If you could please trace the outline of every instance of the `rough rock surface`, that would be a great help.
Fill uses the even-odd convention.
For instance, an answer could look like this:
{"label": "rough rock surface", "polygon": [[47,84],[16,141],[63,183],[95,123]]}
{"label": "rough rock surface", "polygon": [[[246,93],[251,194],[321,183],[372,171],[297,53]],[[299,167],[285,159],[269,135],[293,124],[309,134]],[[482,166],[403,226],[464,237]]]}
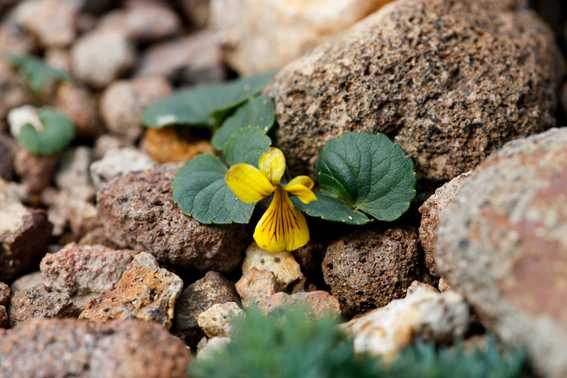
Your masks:
{"label": "rough rock surface", "polygon": [[58,162],[58,156],[40,157],[34,155],[25,149],[20,149],[16,154],[14,158],[14,167],[15,171],[20,178],[21,183],[27,187],[32,192],[38,192],[47,187],[51,184],[53,175]]}
{"label": "rough rock surface", "polygon": [[9,315],[9,323],[11,328],[18,324],[29,319],[41,319],[59,317],[59,318],[70,317],[78,317],[79,311],[73,304],[69,296],[61,293],[50,292],[44,285],[39,285],[25,291],[21,291],[14,293],[10,300]]}
{"label": "rough rock surface", "polygon": [[311,53],[285,67],[265,91],[274,99],[279,127],[276,133],[277,144],[285,154],[292,175],[313,171],[317,153],[328,140],[348,131],[363,130],[373,133],[381,132],[391,136],[415,162],[417,172],[428,180],[448,180],[472,169],[498,147],[510,140],[543,131],[555,124],[556,86],[566,70],[550,31],[531,10],[505,2],[490,0],[400,0],[388,4],[350,29],[335,40],[316,49]]}
{"label": "rough rock surface", "polygon": [[325,0],[301,2],[293,1],[224,0],[211,0],[210,9],[210,25],[217,30],[226,50],[229,64],[242,75],[248,75],[281,67],[307,53],[320,44],[330,39],[348,28],[359,20],[378,9],[390,0],[349,0],[343,1]]}
{"label": "rough rock surface", "polygon": [[187,287],[183,292],[177,303],[175,311],[174,325],[171,332],[185,341],[188,346],[195,346],[205,334],[198,324],[198,318],[201,313],[207,310],[216,304],[220,304],[230,302],[241,303],[234,287],[234,284],[217,272],[210,271],[201,279]]}
{"label": "rough rock surface", "polygon": [[287,307],[296,306],[301,306],[307,308],[309,317],[314,319],[326,316],[331,316],[337,319],[341,314],[341,310],[339,302],[335,297],[324,291],[315,291],[311,292],[303,292],[290,295],[282,292],[277,293],[263,300],[259,305],[260,310],[267,314],[277,314]]}
{"label": "rough rock surface", "polygon": [[434,257],[436,228],[440,220],[443,211],[460,189],[464,180],[472,174],[472,171],[460,175],[456,177],[436,190],[434,194],[430,197],[419,207],[419,211],[422,215],[421,222],[419,229],[419,239],[425,253],[424,262],[431,275],[438,277]]}
{"label": "rough rock surface", "polygon": [[95,187],[99,188],[109,182],[114,178],[122,176],[127,173],[132,172],[145,170],[153,167],[155,163],[151,158],[141,151],[132,147],[123,147],[125,148],[116,149],[108,151],[101,160],[96,161],[90,165],[90,173]]}
{"label": "rough rock surface", "polygon": [[7,310],[5,306],[0,306],[0,329],[7,328],[9,324],[9,319]]}
{"label": "rough rock surface", "polygon": [[567,377],[567,363],[564,352],[567,347],[567,290],[567,185],[567,128],[560,128],[524,139],[511,142],[488,158],[472,175],[444,211],[437,230],[437,246],[435,258],[439,272],[454,290],[463,294],[474,308],[482,323],[507,343],[515,345],[526,345],[532,362],[541,375],[548,377]]}
{"label": "rough rock surface", "polygon": [[23,1],[16,7],[11,15],[10,20],[20,25],[34,35],[43,47],[65,47],[72,43],[76,36],[76,21],[78,14],[78,7],[72,2],[61,0],[29,0]]}
{"label": "rough rock surface", "polygon": [[24,207],[19,201],[17,194],[10,189],[5,181],[0,178],[0,279],[7,281],[17,277],[20,272],[30,267],[35,260],[45,253],[47,245],[51,237],[52,226],[47,219],[46,210],[38,209],[32,210]]}
{"label": "rough rock surface", "polygon": [[199,327],[201,327],[205,333],[207,337],[211,338],[218,337],[231,337],[232,326],[233,320],[243,317],[245,314],[236,302],[227,302],[220,304],[216,304],[200,314],[197,319]]}
{"label": "rough rock surface", "polygon": [[66,189],[71,193],[72,197],[80,200],[87,201],[93,199],[96,192],[89,171],[89,167],[94,159],[94,149],[84,146],[80,146],[71,148],[62,153],[59,165],[55,174],[54,181],[59,189]]}
{"label": "rough rock surface", "polygon": [[254,241],[246,250],[242,268],[243,275],[245,275],[253,268],[263,271],[269,271],[273,273],[275,277],[278,291],[284,290],[292,283],[303,277],[299,264],[295,260],[292,254],[288,252],[274,253],[261,249]]}
{"label": "rough rock surface", "polygon": [[11,284],[10,288],[13,293],[20,291],[24,291],[30,289],[35,286],[42,284],[44,284],[44,280],[40,270],[33,272],[22,276],[17,279]]}
{"label": "rough rock surface", "polygon": [[142,150],[150,156],[154,160],[160,164],[174,162],[184,162],[193,158],[198,154],[209,152],[214,153],[216,152],[208,140],[197,137],[185,131],[184,135],[179,135],[175,127],[170,126],[159,129],[147,129],[140,144]]}
{"label": "rough rock surface", "polygon": [[71,53],[73,64],[73,70],[75,77],[87,84],[97,88],[102,88],[117,79],[134,65],[136,58],[135,48],[125,32],[117,29],[103,29],[95,29],[85,34],[78,39],[71,49]]}
{"label": "rough rock surface", "polygon": [[418,237],[416,233],[402,228],[394,228],[381,233],[370,230],[357,231],[339,239],[331,244],[328,248],[322,266],[325,282],[331,287],[331,292],[340,301],[342,311],[348,316],[360,314],[375,308],[384,306],[394,299],[403,298],[406,294],[406,290],[417,276],[417,268],[419,260]]}
{"label": "rough rock surface", "polygon": [[227,75],[223,62],[223,56],[221,47],[214,33],[206,30],[192,35],[152,45],[142,55],[134,76],[158,75],[167,77],[171,81],[187,84],[193,84],[220,81],[225,79]]}
{"label": "rough rock surface", "polygon": [[216,337],[210,340],[204,337],[198,346],[197,355],[197,359],[207,359],[215,353],[216,351],[221,350],[227,346],[231,341],[231,339],[227,337]]}
{"label": "rough rock surface", "polygon": [[104,294],[114,290],[123,274],[137,252],[132,250],[114,250],[101,245],[81,246],[71,243],[56,253],[46,255],[41,261],[40,266],[46,286],[52,290],[70,295],[84,295],[93,293]]}
{"label": "rough rock surface", "polygon": [[81,314],[79,319],[85,319],[97,322],[104,322],[116,319],[136,318],[147,321],[157,322],[168,328],[171,327],[176,302],[183,288],[183,281],[176,275],[160,267],[153,256],[141,251],[133,260],[120,280],[116,289],[93,300],[86,306]]}
{"label": "rough rock surface", "polygon": [[256,306],[266,298],[276,293],[277,292],[276,285],[276,279],[274,273],[270,271],[262,271],[253,267],[243,275],[235,285],[236,290],[242,301],[242,305],[246,308]]}
{"label": "rough rock surface", "polygon": [[129,378],[187,378],[186,371],[187,364],[191,361],[191,356],[184,345],[169,334],[164,328],[159,325],[132,320],[121,320],[103,324],[67,319],[31,320],[11,330],[6,331],[0,330],[0,370],[5,377],[34,377],[38,378],[85,377],[110,378],[114,377]]}
{"label": "rough rock surface", "polygon": [[10,296],[10,289],[8,285],[4,283],[0,282],[0,328],[7,328],[9,323],[7,310],[6,307],[8,303]]}
{"label": "rough rock surface", "polygon": [[101,219],[109,238],[123,249],[127,247],[140,251],[147,251],[157,257],[158,261],[185,267],[194,267],[203,272],[211,270],[229,272],[235,268],[242,258],[241,253],[245,248],[248,238],[243,225],[203,225],[182,213],[172,200],[171,193],[171,183],[181,164],[165,164],[139,173],[130,173],[113,181],[97,193],[97,204]]}
{"label": "rough rock surface", "polygon": [[98,103],[95,98],[86,88],[72,84],[66,83],[62,83],[58,86],[55,99],[53,101],[52,106],[64,114],[73,122],[76,127],[76,136],[79,138],[93,138],[103,133],[103,129],[98,112]]}
{"label": "rough rock surface", "polygon": [[133,79],[116,81],[107,87],[102,96],[100,105],[102,115],[109,131],[125,137],[133,142],[143,134],[142,118],[142,112],[143,108],[171,94],[172,88],[168,81],[162,76],[149,76]]}
{"label": "rough rock surface", "polygon": [[450,342],[458,337],[463,337],[468,328],[470,317],[468,305],[462,296],[453,292],[449,292],[442,294],[429,285],[421,284],[404,298],[393,301],[386,306],[372,311],[354,319],[343,325],[346,329],[353,333],[355,353],[368,352],[391,361],[395,360],[398,351],[409,344],[414,336],[418,336],[421,340],[445,343]]}

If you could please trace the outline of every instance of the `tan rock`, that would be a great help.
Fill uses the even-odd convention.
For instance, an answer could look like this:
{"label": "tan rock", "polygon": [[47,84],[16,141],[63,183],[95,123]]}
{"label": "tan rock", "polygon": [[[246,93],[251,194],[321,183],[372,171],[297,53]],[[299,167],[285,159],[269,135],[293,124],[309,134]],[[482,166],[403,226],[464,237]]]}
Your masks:
{"label": "tan rock", "polygon": [[160,268],[154,257],[148,253],[142,252],[136,256],[123,275],[116,289],[95,299],[88,304],[80,315],[80,319],[85,319],[97,322],[104,322],[116,319],[138,318],[142,320],[160,323],[167,328],[171,327],[175,305],[183,287],[183,282],[179,277],[172,273]]}
{"label": "tan rock", "polygon": [[243,76],[281,67],[309,52],[314,48],[345,30],[364,17],[380,8],[387,0],[347,0],[343,1],[325,0],[301,2],[293,1],[244,0],[211,0],[211,14],[210,23],[213,29],[217,29],[227,51],[227,58],[232,67]]}
{"label": "tan rock", "polygon": [[286,308],[297,306],[303,307],[307,309],[309,318],[314,319],[320,318],[326,316],[330,316],[337,319],[341,314],[340,304],[338,300],[327,292],[323,291],[314,291],[312,292],[303,292],[290,295],[282,292],[275,294],[265,299],[261,302],[259,307],[261,311],[267,314],[278,314]]}
{"label": "tan rock", "polygon": [[24,291],[41,284],[45,284],[41,271],[36,271],[22,276],[17,279],[11,284],[10,288],[13,293],[20,291]]}
{"label": "tan rock", "polygon": [[373,310],[344,324],[344,328],[353,333],[355,353],[367,352],[390,361],[395,359],[399,350],[408,345],[415,336],[419,336],[423,340],[429,340],[439,342],[448,342],[457,337],[462,337],[467,330],[470,319],[468,306],[461,295],[451,292],[441,294],[427,285],[418,285],[415,291],[409,294],[405,298],[392,301],[384,307]]}
{"label": "tan rock", "polygon": [[226,347],[231,341],[231,339],[226,337],[216,337],[210,340],[205,337],[199,344],[197,358],[200,359],[208,359],[213,353]]}
{"label": "tan rock", "polygon": [[160,164],[171,162],[184,162],[199,154],[208,152],[212,153],[216,152],[208,140],[200,139],[188,133],[185,134],[186,138],[181,137],[176,131],[175,127],[167,127],[160,129],[147,129],[141,142],[141,147],[143,151],[149,155],[152,159]]}
{"label": "tan rock", "polygon": [[246,308],[256,306],[266,298],[276,293],[276,279],[274,273],[270,271],[262,271],[252,267],[247,273],[242,276],[235,286],[237,292],[241,298],[243,307]]}
{"label": "tan rock", "polygon": [[220,304],[216,304],[200,314],[197,319],[198,324],[210,339],[217,337],[230,337],[234,320],[235,320],[244,316],[244,311],[241,310],[237,303],[233,302],[227,302]]}
{"label": "tan rock", "polygon": [[32,95],[25,81],[15,73],[9,65],[3,61],[0,61],[0,95],[2,99],[0,103],[0,118],[5,118],[12,109],[28,104],[32,101]]}
{"label": "tan rock", "polygon": [[16,154],[14,158],[14,169],[20,178],[22,184],[26,186],[31,192],[38,192],[47,187],[52,183],[52,177],[58,163],[58,156],[41,157],[33,155],[32,153],[25,149],[21,149]]}
{"label": "tan rock", "polygon": [[249,246],[245,252],[246,256],[243,262],[242,271],[244,276],[253,268],[263,271],[269,271],[273,273],[275,277],[278,291],[284,290],[293,282],[303,277],[299,264],[295,260],[292,254],[288,252],[272,253],[262,249],[254,242]]}
{"label": "tan rock", "polygon": [[171,94],[172,88],[166,79],[161,76],[149,76],[147,77],[117,81],[111,84],[104,92],[101,99],[101,113],[106,123],[108,130],[124,137],[133,142],[143,134],[142,119],[142,112],[143,108]]}
{"label": "tan rock", "polygon": [[11,290],[10,292],[10,287],[6,284],[2,282],[0,282],[0,305],[4,306],[5,305],[8,303],[10,296]]}
{"label": "tan rock", "polygon": [[55,99],[51,105],[69,118],[73,122],[76,127],[76,136],[80,138],[93,138],[104,133],[104,128],[98,113],[98,104],[96,100],[89,90],[83,87],[68,83],[62,83],[58,86]]}

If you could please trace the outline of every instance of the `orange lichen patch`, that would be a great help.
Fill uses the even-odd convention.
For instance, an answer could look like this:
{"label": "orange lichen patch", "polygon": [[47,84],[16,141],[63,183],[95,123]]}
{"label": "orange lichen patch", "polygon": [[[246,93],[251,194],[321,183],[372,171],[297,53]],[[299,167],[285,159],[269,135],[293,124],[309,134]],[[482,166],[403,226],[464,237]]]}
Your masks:
{"label": "orange lichen patch", "polygon": [[189,135],[182,137],[177,133],[174,126],[160,129],[147,129],[144,134],[141,144],[141,148],[155,161],[160,164],[171,162],[183,162],[188,160],[201,153],[209,152],[214,153],[214,149],[209,141],[197,137],[193,135]]}

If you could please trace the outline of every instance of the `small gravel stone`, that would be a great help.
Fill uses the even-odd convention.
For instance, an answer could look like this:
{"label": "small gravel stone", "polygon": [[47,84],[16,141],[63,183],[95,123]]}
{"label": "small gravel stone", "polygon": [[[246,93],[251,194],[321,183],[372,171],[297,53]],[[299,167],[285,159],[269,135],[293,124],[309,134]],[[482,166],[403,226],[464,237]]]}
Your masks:
{"label": "small gravel stone", "polygon": [[136,52],[132,43],[124,32],[116,29],[107,29],[102,28],[95,29],[81,36],[72,47],[71,52],[74,74],[78,79],[87,84],[96,88],[102,88],[114,81],[129,70],[134,64],[136,60]]}
{"label": "small gravel stone", "polygon": [[[4,22],[0,27],[0,54],[5,55],[3,54],[9,53],[19,55],[32,54],[37,47],[34,41],[17,23],[11,22]],[[0,6],[1,8],[1,1]]]}
{"label": "small gravel stone", "polygon": [[195,28],[200,29],[204,28],[208,25],[210,9],[210,0],[181,0],[181,5],[185,15],[187,18]]}
{"label": "small gravel stone", "polygon": [[46,286],[52,290],[70,295],[84,295],[93,293],[104,294],[114,290],[123,274],[137,252],[132,250],[114,250],[101,245],[81,246],[71,243],[56,253],[46,255],[39,264]]}
{"label": "small gravel stone", "polygon": [[174,325],[172,329],[172,333],[185,341],[186,344],[193,347],[202,339],[205,334],[198,324],[198,319],[199,315],[216,304],[220,304],[230,302],[241,303],[234,287],[234,284],[217,272],[210,271],[203,278],[188,286],[183,292],[176,305],[175,312]]}
{"label": "small gravel stone", "polygon": [[10,288],[6,283],[0,282],[0,305],[3,306],[7,305],[8,302],[10,297]]}
{"label": "small gravel stone", "polygon": [[149,155],[152,159],[161,164],[172,162],[184,162],[191,159],[197,155],[208,152],[212,153],[216,153],[210,142],[208,140],[197,137],[187,132],[182,135],[179,134],[175,127],[170,126],[159,129],[147,129],[140,144],[143,151]]}
{"label": "small gravel stone", "polygon": [[45,283],[42,274],[40,270],[24,275],[15,280],[11,285],[10,288],[13,293],[20,291],[25,291],[39,285],[43,285]]}
{"label": "small gravel stone", "polygon": [[93,149],[85,146],[78,146],[80,147],[71,148],[62,153],[59,165],[55,174],[55,182],[59,189],[65,189],[70,192],[72,197],[80,200],[87,201],[93,199],[96,193],[89,171],[89,167],[94,159],[94,153]]}
{"label": "small gravel stone", "polygon": [[165,164],[137,173],[129,173],[114,180],[97,192],[97,204],[100,216],[109,239],[121,247],[152,253],[161,262],[188,268],[194,267],[202,272],[213,270],[224,272],[230,272],[238,265],[242,258],[241,252],[245,249],[248,237],[244,225],[204,225],[183,214],[172,200],[171,193],[171,183],[181,164]]}
{"label": "small gravel stone", "polygon": [[178,276],[160,267],[153,256],[142,251],[133,260],[120,280],[116,289],[93,300],[86,306],[79,318],[97,322],[105,322],[116,319],[138,318],[142,320],[160,323],[167,328],[171,327],[176,302],[183,288],[183,282]]}
{"label": "small gravel stone", "polygon": [[415,232],[401,228],[393,228],[381,233],[370,230],[356,231],[334,242],[328,247],[323,263],[323,271],[325,282],[331,287],[331,291],[341,304],[341,308],[347,316],[354,316],[375,308],[384,306],[394,299],[404,297],[407,289],[413,280],[417,278],[417,272],[420,256],[418,238]]}
{"label": "small gravel stone", "polygon": [[276,279],[277,291],[284,290],[292,283],[303,277],[299,264],[295,260],[292,254],[288,252],[272,253],[262,249],[254,241],[245,251],[246,256],[243,262],[242,271],[244,276],[253,268],[263,271],[269,271],[273,273]]}
{"label": "small gravel stone", "polygon": [[9,324],[9,319],[7,310],[5,306],[1,305],[0,306],[0,329],[5,328],[7,328]]}
{"label": "small gravel stone", "polygon": [[130,172],[142,171],[153,167],[156,163],[148,156],[141,151],[131,147],[126,147],[119,149],[111,150],[106,153],[103,159],[97,161],[91,164],[90,169],[90,173],[93,181],[96,188],[99,188],[115,178]]}
{"label": "small gravel stone", "polygon": [[0,60],[0,97],[3,99],[0,102],[0,116],[3,120],[12,109],[28,104],[32,101],[32,95],[25,82],[19,75],[15,74],[11,67],[6,63]]}
{"label": "small gravel stone", "polygon": [[210,358],[215,352],[224,349],[231,341],[231,339],[226,337],[216,337],[209,340],[205,337],[202,339],[205,341],[199,343],[200,347],[198,350],[197,359],[201,360]]}
{"label": "small gravel stone", "polygon": [[285,309],[294,306],[300,306],[308,309],[308,315],[312,320],[326,316],[330,316],[337,318],[341,315],[341,311],[339,302],[335,297],[324,291],[307,292],[297,293],[291,295],[281,292],[273,295],[263,300],[259,306],[260,310],[267,314],[279,314]]}
{"label": "small gravel stone", "polygon": [[28,321],[13,329],[0,332],[0,367],[3,377],[34,377],[38,378],[69,377],[173,378],[188,378],[186,371],[188,365],[191,361],[191,355],[183,344],[172,336],[160,325],[133,320],[119,320],[106,324],[100,324],[70,319],[47,319]]}
{"label": "small gravel stone", "polygon": [[434,259],[434,255],[436,236],[435,232],[443,211],[453,198],[459,191],[464,180],[472,174],[472,171],[462,174],[456,177],[436,190],[434,194],[425,201],[418,211],[422,214],[421,223],[419,230],[419,239],[425,253],[425,265],[428,269],[430,274],[436,277],[439,277]]}
{"label": "small gravel stone", "polygon": [[147,77],[117,81],[108,86],[104,92],[101,99],[101,113],[109,130],[130,140],[134,141],[140,137],[143,133],[142,120],[142,110],[147,106],[171,94],[172,90],[171,86],[165,78],[161,76],[149,76]]}
{"label": "small gravel stone", "polygon": [[58,86],[56,96],[51,105],[69,118],[74,123],[76,130],[76,137],[86,139],[94,138],[99,135],[103,134],[104,128],[98,113],[98,103],[94,96],[90,93],[88,89],[69,83],[62,83]]}
{"label": "small gravel stone", "polygon": [[58,156],[41,157],[33,155],[32,153],[25,149],[21,149],[16,154],[14,158],[14,167],[15,171],[20,178],[22,184],[26,186],[31,192],[38,192],[47,187],[52,183],[52,178],[58,162]]}
{"label": "small gravel stone", "polygon": [[216,304],[200,314],[197,319],[199,327],[201,327],[209,339],[216,337],[231,337],[232,325],[234,320],[242,317],[246,314],[240,308],[238,304],[234,302],[228,302],[220,304]]}
{"label": "small gravel stone", "polygon": [[[67,72],[72,72],[72,63],[70,54],[67,49],[57,48],[52,48],[45,51],[44,56],[45,62],[50,66],[57,69]],[[69,86],[69,83],[61,83],[62,85]]]}
{"label": "small gravel stone", "polygon": [[10,328],[29,319],[41,319],[59,317],[59,318],[70,317],[78,317],[79,311],[73,304],[69,296],[61,293],[51,292],[47,289],[45,285],[39,285],[25,291],[19,291],[14,293],[10,300],[9,315],[9,320]]}
{"label": "small gravel stone", "polygon": [[276,279],[274,273],[270,271],[262,271],[253,267],[245,273],[235,285],[236,290],[240,297],[241,298],[243,307],[247,308],[256,306],[266,298],[276,293]]}
{"label": "small gravel stone", "polygon": [[122,136],[109,134],[105,134],[96,139],[94,144],[95,158],[97,161],[103,158],[107,152],[114,149],[118,149],[126,147],[130,147],[135,148],[133,141],[128,140]]}

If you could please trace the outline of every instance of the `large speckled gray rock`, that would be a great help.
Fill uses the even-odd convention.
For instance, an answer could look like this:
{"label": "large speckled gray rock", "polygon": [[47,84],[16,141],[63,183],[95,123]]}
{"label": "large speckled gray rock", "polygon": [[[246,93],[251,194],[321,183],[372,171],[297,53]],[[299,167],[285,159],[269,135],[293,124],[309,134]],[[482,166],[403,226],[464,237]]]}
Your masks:
{"label": "large speckled gray rock", "polygon": [[496,148],[510,140],[540,132],[555,125],[556,87],[564,72],[564,64],[551,32],[535,14],[512,1],[480,0],[398,0],[387,5],[354,26],[335,40],[319,47],[309,54],[285,67],[264,91],[274,99],[279,127],[276,133],[276,142],[285,154],[292,174],[313,172],[317,153],[328,140],[348,131],[363,130],[374,133],[381,132],[393,137],[414,160],[418,173],[427,180],[448,180],[475,167]]}
{"label": "large speckled gray rock", "polygon": [[459,192],[443,212],[437,231],[437,246],[435,258],[438,270],[454,290],[462,293],[473,306],[481,321],[504,341],[510,344],[527,346],[532,362],[542,376],[557,378],[567,376],[567,360],[564,355],[567,345],[567,128],[549,130],[542,134],[509,143],[486,160],[463,184]]}
{"label": "large speckled gray rock", "polygon": [[97,205],[101,219],[109,239],[121,247],[148,252],[156,256],[159,262],[186,267],[194,267],[203,272],[211,270],[222,272],[229,272],[236,267],[242,258],[242,252],[246,246],[248,238],[244,225],[235,224],[223,225],[204,225],[182,213],[172,199],[171,183],[181,164],[163,164],[141,172],[127,174],[110,182],[97,192]]}

